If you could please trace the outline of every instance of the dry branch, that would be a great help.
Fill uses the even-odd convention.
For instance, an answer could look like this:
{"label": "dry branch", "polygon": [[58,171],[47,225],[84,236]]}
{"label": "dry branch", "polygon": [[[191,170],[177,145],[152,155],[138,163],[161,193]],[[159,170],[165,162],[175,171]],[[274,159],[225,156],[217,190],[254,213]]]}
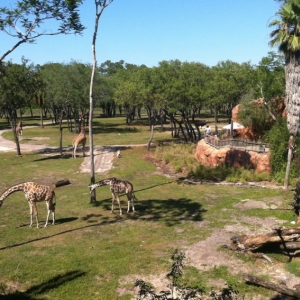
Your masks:
{"label": "dry branch", "polygon": [[284,285],[280,284],[275,284],[271,282],[266,281],[258,277],[253,276],[248,274],[243,274],[242,277],[245,281],[256,285],[261,286],[274,291],[278,292],[278,293],[293,297],[297,299],[300,299],[300,292],[289,288]]}
{"label": "dry branch", "polygon": [[295,228],[287,228],[289,229],[281,228],[274,228],[270,233],[254,235],[245,235],[233,236],[231,239],[232,243],[231,244],[231,248],[235,250],[249,251],[253,251],[263,247],[268,244],[275,243],[279,245],[285,250],[289,249],[293,250],[300,249],[300,226]]}

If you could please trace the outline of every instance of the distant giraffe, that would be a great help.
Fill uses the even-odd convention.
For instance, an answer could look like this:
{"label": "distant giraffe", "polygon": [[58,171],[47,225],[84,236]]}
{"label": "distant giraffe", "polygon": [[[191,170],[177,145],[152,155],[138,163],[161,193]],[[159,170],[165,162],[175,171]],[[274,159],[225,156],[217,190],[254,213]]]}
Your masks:
{"label": "distant giraffe", "polygon": [[85,133],[84,118],[82,115],[80,118],[80,133],[75,137],[74,138],[72,143],[73,147],[73,157],[76,158],[76,151],[79,144],[81,144],[83,147],[83,158],[85,155],[85,151],[86,137]]}
{"label": "distant giraffe", "polygon": [[16,127],[16,133],[19,140],[22,135],[22,121],[21,119],[18,123],[18,125]]}
{"label": "distant giraffe", "polygon": [[46,221],[44,227],[47,227],[50,214],[51,211],[53,220],[52,225],[54,225],[55,221],[55,207],[56,203],[54,201],[55,195],[54,188],[65,185],[71,183],[67,180],[63,180],[65,181],[60,181],[55,184],[52,184],[52,186],[41,185],[34,182],[26,182],[17,184],[12,186],[3,192],[0,198],[0,208],[2,205],[4,200],[11,194],[19,191],[23,191],[28,202],[30,209],[30,227],[32,227],[33,221],[33,213],[36,217],[37,228],[39,228],[38,213],[36,205],[37,201],[38,202],[46,201],[47,210],[47,214]]}
{"label": "distant giraffe", "polygon": [[112,194],[112,204],[111,213],[113,212],[114,208],[114,202],[116,198],[117,200],[119,205],[120,215],[122,215],[122,212],[120,202],[119,194],[122,193],[126,193],[128,201],[128,206],[127,213],[129,212],[130,208],[130,201],[132,206],[132,211],[135,212],[134,204],[134,200],[138,201],[137,200],[133,192],[133,186],[129,181],[117,179],[118,178],[108,178],[91,185],[89,185],[91,193],[95,188],[100,187],[106,185],[108,185]]}

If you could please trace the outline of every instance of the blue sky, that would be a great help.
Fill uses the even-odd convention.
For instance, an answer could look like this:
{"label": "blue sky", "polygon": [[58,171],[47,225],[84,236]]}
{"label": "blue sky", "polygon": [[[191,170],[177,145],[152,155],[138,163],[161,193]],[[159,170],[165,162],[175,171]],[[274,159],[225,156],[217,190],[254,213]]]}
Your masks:
{"label": "blue sky", "polygon": [[[160,61],[178,59],[183,62],[199,62],[212,67],[221,61],[230,60],[238,63],[249,62],[256,64],[271,51],[277,51],[268,45],[271,29],[267,26],[274,17],[281,3],[274,0],[150,0],[114,0],[104,11],[100,21],[96,47],[98,65],[110,59],[113,63],[122,60],[128,63],[139,65],[144,64],[149,67],[157,66]],[[22,55],[35,64],[43,64],[49,62],[69,63],[72,59],[84,63],[92,63],[92,56],[91,47],[95,16],[94,0],[85,0],[80,10],[82,22],[87,28],[82,36],[67,35],[42,37],[37,39],[35,44],[23,44],[5,59],[20,63]],[[0,55],[7,51],[17,41],[0,31]],[[13,4],[16,0],[1,0],[0,7],[8,3]]]}

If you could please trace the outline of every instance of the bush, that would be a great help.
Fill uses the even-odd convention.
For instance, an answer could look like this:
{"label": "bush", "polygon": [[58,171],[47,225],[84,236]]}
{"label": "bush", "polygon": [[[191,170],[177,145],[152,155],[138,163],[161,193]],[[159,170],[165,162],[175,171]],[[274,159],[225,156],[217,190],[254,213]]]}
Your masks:
{"label": "bush", "polygon": [[[283,183],[285,177],[287,160],[288,152],[288,143],[290,135],[287,127],[287,123],[286,119],[278,118],[274,125],[268,133],[264,136],[264,140],[268,142],[270,146],[271,152],[271,161],[272,175],[275,180],[280,183]],[[291,181],[296,178],[300,176],[300,157],[296,151],[291,165],[290,176]],[[300,144],[300,138],[296,136],[296,146]]]}

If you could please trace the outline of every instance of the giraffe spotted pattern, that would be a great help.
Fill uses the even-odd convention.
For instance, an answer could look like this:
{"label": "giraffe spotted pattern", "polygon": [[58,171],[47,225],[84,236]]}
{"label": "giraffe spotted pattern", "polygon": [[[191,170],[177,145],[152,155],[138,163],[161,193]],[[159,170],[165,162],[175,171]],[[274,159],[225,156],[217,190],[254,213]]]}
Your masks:
{"label": "giraffe spotted pattern", "polygon": [[109,178],[100,181],[94,184],[89,185],[90,190],[91,194],[92,192],[95,188],[100,187],[106,185],[108,185],[112,194],[112,204],[111,213],[113,212],[114,208],[114,203],[115,199],[117,199],[119,206],[120,215],[122,215],[122,211],[120,203],[120,196],[119,198],[120,193],[125,193],[127,197],[128,201],[128,205],[127,212],[128,213],[130,209],[130,202],[132,206],[132,211],[135,212],[134,204],[134,200],[138,201],[137,200],[133,192],[133,185],[128,181],[115,178]]}
{"label": "giraffe spotted pattern", "polygon": [[11,194],[19,191],[23,191],[28,202],[30,209],[30,227],[32,227],[33,221],[33,213],[36,218],[37,228],[39,228],[38,213],[36,205],[37,201],[38,202],[46,201],[47,210],[47,214],[46,221],[44,227],[47,227],[50,214],[52,211],[52,217],[53,221],[52,223],[54,226],[55,220],[55,203],[53,202],[55,195],[55,193],[52,187],[38,184],[34,182],[25,182],[12,186],[2,193],[0,197],[0,208],[2,205],[4,200]]}

